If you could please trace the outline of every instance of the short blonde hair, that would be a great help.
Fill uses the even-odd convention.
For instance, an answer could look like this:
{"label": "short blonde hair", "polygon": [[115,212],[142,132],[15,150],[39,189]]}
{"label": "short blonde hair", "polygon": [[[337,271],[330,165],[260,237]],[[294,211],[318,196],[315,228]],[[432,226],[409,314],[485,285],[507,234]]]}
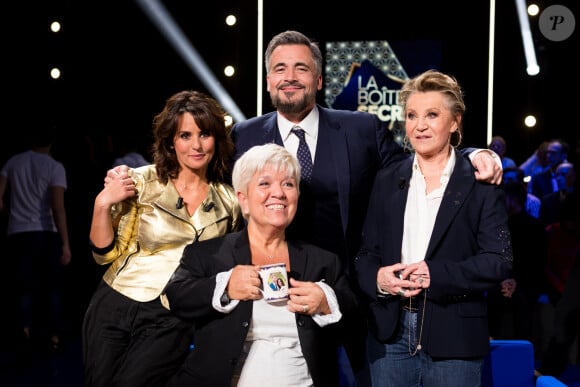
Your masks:
{"label": "short blonde hair", "polygon": [[433,69],[430,69],[405,82],[399,93],[398,99],[398,103],[403,109],[406,120],[407,106],[407,101],[412,94],[419,92],[425,92],[436,91],[441,93],[446,97],[447,105],[453,116],[458,118],[457,122],[458,126],[457,131],[451,134],[455,136],[454,147],[459,146],[462,137],[463,127],[463,117],[466,110],[466,106],[464,100],[463,91],[457,80],[452,76]]}
{"label": "short blonde hair", "polygon": [[250,181],[256,172],[263,171],[266,166],[271,166],[277,171],[283,170],[295,178],[298,183],[300,180],[300,165],[296,157],[289,152],[283,147],[274,143],[266,143],[268,144],[254,146],[246,151],[234,164],[232,175],[232,184],[236,193],[241,192],[247,195],[247,188]]}

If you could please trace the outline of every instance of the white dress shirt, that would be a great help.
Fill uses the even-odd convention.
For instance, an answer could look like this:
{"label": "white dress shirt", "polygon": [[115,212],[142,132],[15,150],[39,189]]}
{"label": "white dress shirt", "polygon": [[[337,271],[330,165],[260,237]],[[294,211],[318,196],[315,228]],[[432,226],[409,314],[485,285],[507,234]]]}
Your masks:
{"label": "white dress shirt", "polygon": [[315,151],[317,143],[319,120],[319,112],[316,106],[300,123],[294,124],[281,115],[277,113],[277,123],[284,146],[289,152],[296,156],[299,144],[299,138],[290,131],[297,125],[305,131],[305,139],[313,159],[312,161],[314,164],[315,155]]}
{"label": "white dress shirt", "polygon": [[436,216],[442,200],[442,198],[455,164],[455,152],[451,152],[450,157],[442,173],[440,180],[441,186],[426,195],[426,184],[415,155],[413,166],[413,170],[409,188],[404,218],[404,226],[401,256],[401,262],[405,264],[410,264],[424,260],[427,249],[433,229]]}
{"label": "white dress shirt", "polygon": [[[304,357],[299,340],[295,314],[287,310],[287,301],[269,303],[262,299],[253,301],[253,308],[251,324],[244,345],[242,355],[238,362],[232,381],[232,386],[243,387],[250,387],[266,385],[273,383],[278,387],[305,387],[314,385]],[[313,320],[321,327],[338,322],[342,316],[334,290],[321,280],[318,284],[325,294],[331,313],[327,315],[317,314],[312,316]],[[239,304],[240,300],[232,300],[226,305],[221,305],[221,298],[225,291],[233,269],[226,272],[218,273],[216,277],[216,286],[212,300],[212,306],[217,310],[223,313],[229,313]]]}

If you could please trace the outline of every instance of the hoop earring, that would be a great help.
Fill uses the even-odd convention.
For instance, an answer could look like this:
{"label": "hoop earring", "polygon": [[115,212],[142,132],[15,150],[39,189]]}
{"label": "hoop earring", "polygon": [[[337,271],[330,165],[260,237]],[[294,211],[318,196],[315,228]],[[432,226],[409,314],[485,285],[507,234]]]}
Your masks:
{"label": "hoop earring", "polygon": [[459,147],[462,141],[462,134],[460,130],[458,128],[455,132],[451,133],[450,140],[450,145],[455,148]]}

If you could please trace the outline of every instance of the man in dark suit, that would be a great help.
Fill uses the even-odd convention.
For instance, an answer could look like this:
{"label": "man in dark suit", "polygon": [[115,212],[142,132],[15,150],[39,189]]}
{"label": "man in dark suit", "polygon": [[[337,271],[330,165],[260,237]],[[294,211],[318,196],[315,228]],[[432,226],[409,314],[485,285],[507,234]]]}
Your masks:
{"label": "man in dark suit", "polygon": [[[298,31],[285,31],[275,36],[268,45],[265,55],[265,62],[267,73],[267,88],[276,111],[235,124],[232,133],[236,147],[236,159],[252,146],[272,142],[282,145],[296,155],[300,139],[291,131],[296,125],[303,129],[313,162],[311,179],[300,183],[301,192],[297,215],[286,233],[289,237],[304,240],[336,253],[340,256],[350,277],[353,287],[357,289],[353,263],[360,244],[361,232],[371,187],[378,170],[408,156],[394,140],[391,132],[376,116],[368,113],[328,109],[316,104],[316,92],[322,89],[322,54],[317,44]],[[366,322],[362,314],[356,321],[346,322],[345,348],[358,385],[370,386],[366,356]],[[495,153],[486,151],[473,158],[477,178],[498,184],[501,180],[501,161],[485,156]]]}

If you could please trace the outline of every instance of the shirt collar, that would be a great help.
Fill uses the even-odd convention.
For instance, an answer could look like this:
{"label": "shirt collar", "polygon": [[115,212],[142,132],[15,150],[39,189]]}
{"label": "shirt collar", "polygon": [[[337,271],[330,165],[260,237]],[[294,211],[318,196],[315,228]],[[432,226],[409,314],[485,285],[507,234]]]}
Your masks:
{"label": "shirt collar", "polygon": [[[442,187],[446,186],[449,180],[451,174],[455,166],[456,160],[455,150],[451,148],[450,156],[446,165],[442,173],[440,180]],[[417,172],[422,176],[421,171],[418,164],[417,158],[415,155],[413,163],[413,170]]]}
{"label": "shirt collar", "polygon": [[311,137],[316,141],[318,133],[319,115],[319,111],[316,105],[304,119],[300,122],[296,124],[288,120],[280,114],[277,114],[277,122],[281,137],[285,142],[290,135],[292,128],[297,125],[301,127],[306,133],[306,135]]}

